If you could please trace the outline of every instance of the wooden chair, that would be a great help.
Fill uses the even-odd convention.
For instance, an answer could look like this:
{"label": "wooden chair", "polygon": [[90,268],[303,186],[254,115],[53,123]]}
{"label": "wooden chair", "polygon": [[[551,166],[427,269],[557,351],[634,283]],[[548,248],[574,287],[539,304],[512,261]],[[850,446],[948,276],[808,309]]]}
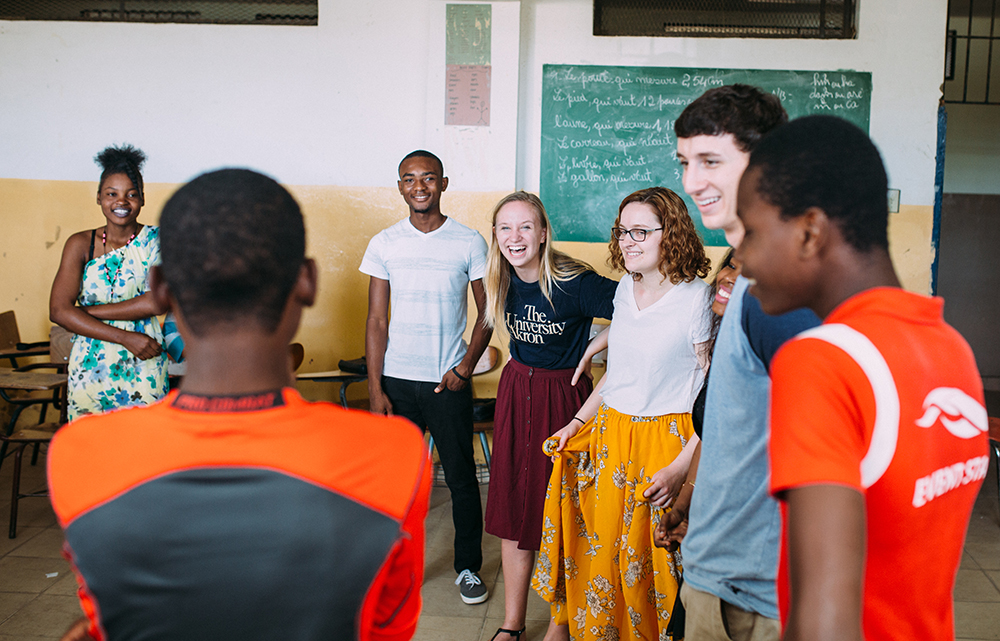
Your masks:
{"label": "wooden chair", "polygon": [[[16,538],[18,507],[20,498],[37,497],[48,497],[48,488],[32,492],[21,492],[20,488],[21,474],[25,449],[29,446],[33,446],[31,465],[36,465],[41,446],[48,444],[57,430],[66,423],[66,386],[64,385],[49,398],[39,398],[39,402],[54,405],[59,411],[58,421],[44,422],[46,404],[42,407],[39,424],[2,436],[3,443],[2,450],[12,446],[13,462],[13,470],[9,527],[9,538]],[[42,369],[50,369],[60,373],[66,372],[72,335],[62,328],[55,325],[50,332],[50,362],[33,364],[18,368],[19,371],[30,371]]]}
{"label": "wooden chair", "polygon": [[21,493],[20,486],[23,454],[26,447],[34,444],[35,450],[32,463],[34,465],[39,446],[50,443],[52,437],[62,424],[46,423],[18,431],[8,437],[4,437],[5,444],[13,445],[14,468],[13,472],[10,517],[9,522],[9,539],[16,538],[17,528],[18,503],[21,498],[38,497],[48,498],[48,487],[34,492]]}
{"label": "wooden chair", "polygon": [[[56,325],[50,329],[49,340],[45,344],[48,349],[49,362],[36,363],[16,368],[16,371],[25,371],[48,370],[60,373],[67,373],[68,361],[74,335],[60,326]],[[65,387],[54,392],[51,397],[39,398],[37,402],[41,404],[38,423],[42,424],[46,422],[47,411],[50,405],[61,412],[59,424],[65,423],[65,400],[66,388]],[[32,466],[37,462],[38,450],[36,445],[32,460]]]}
{"label": "wooden chair", "polygon": [[[493,416],[491,411],[488,419],[474,421],[473,432],[478,435],[488,470],[491,468],[491,452],[489,447],[487,435],[492,433],[494,426]],[[485,351],[473,371],[473,386],[475,381],[474,377],[492,371],[497,366],[499,359],[499,350],[490,344]],[[496,399],[478,399],[473,388],[474,405],[477,401],[484,401],[494,408]]]}
{"label": "wooden chair", "polygon": [[49,351],[49,342],[43,342],[26,344],[22,344],[14,311],[10,310],[0,314],[0,359],[9,359],[11,367],[18,368],[17,358],[46,355]]}

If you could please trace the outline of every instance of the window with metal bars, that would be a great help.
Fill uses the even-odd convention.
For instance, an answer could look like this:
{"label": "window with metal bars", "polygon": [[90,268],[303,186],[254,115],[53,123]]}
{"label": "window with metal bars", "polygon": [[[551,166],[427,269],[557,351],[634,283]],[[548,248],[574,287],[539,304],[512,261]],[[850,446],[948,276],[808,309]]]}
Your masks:
{"label": "window with metal bars", "polygon": [[0,20],[39,20],[221,24],[293,25],[313,26],[318,24],[318,0],[0,0]]}
{"label": "window with metal bars", "polygon": [[594,0],[594,35],[621,36],[730,37],[850,39],[856,38],[856,20],[858,0]]}
{"label": "window with metal bars", "polygon": [[949,0],[949,13],[945,55],[945,77],[944,92],[945,102],[973,104],[1000,104],[1000,30],[998,22],[998,0]]}

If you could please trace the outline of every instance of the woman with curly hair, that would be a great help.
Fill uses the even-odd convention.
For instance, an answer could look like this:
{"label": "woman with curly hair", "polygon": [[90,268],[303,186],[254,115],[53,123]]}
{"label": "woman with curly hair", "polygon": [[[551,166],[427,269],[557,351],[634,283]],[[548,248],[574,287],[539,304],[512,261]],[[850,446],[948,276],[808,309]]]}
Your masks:
{"label": "woman with curly hair", "polygon": [[67,239],[50,295],[50,320],[75,334],[68,364],[68,419],[135,405],[145,405],[165,396],[168,390],[166,353],[162,349],[163,337],[156,316],[165,312],[148,293],[147,277],[150,267],[159,262],[159,227],[141,224],[137,220],[144,202],[143,180],[140,169],[146,158],[142,151],[130,145],[106,148],[94,158],[102,168],[96,199],[105,219],[104,226],[74,234]]}
{"label": "woman with curly hair", "polygon": [[611,235],[609,264],[628,273],[618,285],[608,343],[608,372],[572,420],[545,443],[549,454],[557,452],[545,505],[541,552],[533,585],[553,606],[553,616],[575,640],[649,639],[662,641],[673,638],[667,629],[681,574],[679,556],[653,545],[654,529],[685,480],[697,439],[692,427],[690,411],[704,377],[711,326],[707,285],[701,280],[709,271],[709,261],[682,199],[668,189],[657,187],[634,192],[623,200]]}

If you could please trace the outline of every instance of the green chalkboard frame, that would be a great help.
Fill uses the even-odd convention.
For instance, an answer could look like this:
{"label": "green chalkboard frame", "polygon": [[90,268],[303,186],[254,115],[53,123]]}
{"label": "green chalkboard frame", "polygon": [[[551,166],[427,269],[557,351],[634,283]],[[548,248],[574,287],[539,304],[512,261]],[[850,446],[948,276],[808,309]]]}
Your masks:
{"label": "green chalkboard frame", "polygon": [[680,166],[676,160],[676,141],[672,125],[686,106],[709,88],[736,83],[752,84],[778,96],[791,118],[818,113],[842,116],[868,132],[871,106],[872,73],[848,70],[816,71],[566,65],[543,64],[540,195],[551,217],[556,239],[566,241],[607,242],[620,201],[632,191],[660,184],[682,195],[707,245],[725,246],[722,231],[705,229],[694,204],[682,191]]}

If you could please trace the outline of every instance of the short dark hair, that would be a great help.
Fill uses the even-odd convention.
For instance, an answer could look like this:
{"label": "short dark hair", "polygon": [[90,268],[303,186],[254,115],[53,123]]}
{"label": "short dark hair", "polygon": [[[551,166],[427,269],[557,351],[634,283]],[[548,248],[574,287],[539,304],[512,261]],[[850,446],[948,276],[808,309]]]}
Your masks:
{"label": "short dark hair", "polygon": [[102,167],[102,171],[99,182],[99,192],[108,176],[118,174],[125,174],[133,184],[139,195],[140,204],[144,201],[144,188],[141,168],[146,159],[145,153],[140,149],[127,143],[120,146],[109,146],[95,156],[94,161]]}
{"label": "short dark hair", "polygon": [[778,128],[765,137],[751,155],[747,171],[759,167],[757,189],[761,197],[778,208],[785,219],[801,216],[809,207],[819,207],[838,226],[846,241],[858,251],[867,252],[873,248],[888,249],[888,227],[887,175],[878,150],[866,133],[851,123],[839,117],[818,115],[800,118]]}
{"label": "short dark hair", "polygon": [[764,135],[779,125],[788,121],[787,114],[776,96],[767,93],[756,87],[744,84],[732,84],[709,90],[687,106],[675,122],[674,128],[677,138],[689,138],[699,135],[717,135],[732,134],[741,150],[750,153]]}
{"label": "short dark hair", "polygon": [[164,206],[160,220],[162,273],[191,331],[200,336],[216,324],[254,321],[267,333],[276,329],[305,257],[305,229],[300,207],[288,191],[271,178],[247,169],[224,169],[201,175],[179,189]]}
{"label": "short dark hair", "polygon": [[440,173],[440,177],[444,177],[443,163],[437,155],[425,150],[416,150],[409,153],[401,160],[397,171],[400,172],[405,161],[411,158],[418,157],[423,157],[433,159],[438,165]]}

